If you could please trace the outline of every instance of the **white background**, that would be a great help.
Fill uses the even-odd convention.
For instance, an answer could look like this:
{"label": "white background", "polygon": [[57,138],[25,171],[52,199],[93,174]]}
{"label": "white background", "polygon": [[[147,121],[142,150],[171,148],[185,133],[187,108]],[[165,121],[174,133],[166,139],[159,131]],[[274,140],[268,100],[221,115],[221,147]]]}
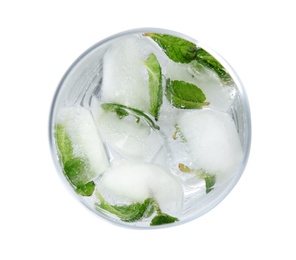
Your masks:
{"label": "white background", "polygon": [[[0,1],[0,84],[1,88],[0,115],[0,148],[1,152],[0,181],[0,259],[199,259],[295,259],[296,207],[295,167],[296,155],[295,125],[296,53],[295,27],[296,23],[295,8],[292,0],[270,1],[217,1],[160,1],[115,1],[111,0],[101,1]],[[97,217],[78,202],[65,187],[55,170],[50,153],[48,139],[48,120],[51,102],[56,88],[65,71],[82,52],[95,43],[115,33],[137,27],[156,27],[178,31],[202,42],[221,54],[234,68],[242,80],[248,94],[252,115],[253,132],[252,147],[248,165],[240,181],[226,199],[210,212],[195,221],[176,227],[151,231],[133,230],[117,227]]]}

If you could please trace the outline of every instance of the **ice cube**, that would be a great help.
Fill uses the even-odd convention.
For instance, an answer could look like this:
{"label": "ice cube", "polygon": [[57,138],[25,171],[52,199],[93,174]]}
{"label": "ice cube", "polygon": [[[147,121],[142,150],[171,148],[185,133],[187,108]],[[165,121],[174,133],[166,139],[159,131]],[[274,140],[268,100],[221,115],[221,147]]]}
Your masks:
{"label": "ice cube", "polygon": [[148,112],[150,104],[149,96],[148,75],[147,68],[144,63],[150,53],[156,54],[159,61],[163,66],[164,62],[164,55],[158,47],[147,37],[135,36],[127,36],[114,43],[108,50],[104,56],[103,63],[103,77],[101,93],[102,100],[106,102],[111,102],[118,103]]}
{"label": "ice cube", "polygon": [[123,201],[128,200],[132,202],[141,202],[150,197],[154,198],[158,203],[162,211],[173,216],[177,216],[181,213],[183,200],[183,191],[181,183],[177,177],[171,172],[169,168],[163,167],[155,164],[141,163],[131,163],[127,162],[117,167],[111,168],[106,172],[104,174],[98,183],[97,188],[100,193],[104,191],[113,195],[110,196],[115,196],[117,204]]}
{"label": "ice cube", "polygon": [[90,165],[90,170],[88,175],[86,181],[87,182],[93,179],[103,173],[109,165],[109,162],[106,154],[105,149],[101,140],[93,119],[89,111],[82,107],[76,106],[78,107],[65,107],[60,110],[57,119],[57,123],[63,124],[65,127],[70,139],[73,146],[73,152],[75,157],[80,158],[86,158]]}
{"label": "ice cube", "polygon": [[217,179],[224,180],[232,176],[239,168],[243,158],[243,152],[238,133],[236,129],[235,124],[229,114],[209,109],[201,109],[203,110],[185,111],[180,117],[178,122],[181,130],[191,151],[191,153],[193,160],[192,168],[199,169],[201,168],[209,172],[217,175]]}
{"label": "ice cube", "polygon": [[194,84],[202,90],[206,97],[206,101],[210,103],[210,107],[214,108],[221,111],[227,111],[233,103],[236,93],[236,89],[235,85],[224,85],[215,73],[209,69],[197,63],[197,61],[194,61],[188,64],[183,64],[169,61],[167,65],[167,77],[173,80],[182,80]]}
{"label": "ice cube", "polygon": [[164,140],[158,130],[152,130],[142,119],[138,122],[134,116],[130,115],[120,119],[114,112],[107,112],[102,109],[99,101],[95,99],[92,103],[92,112],[96,121],[99,131],[104,141],[120,154],[131,159],[149,162],[161,148],[164,142]]}

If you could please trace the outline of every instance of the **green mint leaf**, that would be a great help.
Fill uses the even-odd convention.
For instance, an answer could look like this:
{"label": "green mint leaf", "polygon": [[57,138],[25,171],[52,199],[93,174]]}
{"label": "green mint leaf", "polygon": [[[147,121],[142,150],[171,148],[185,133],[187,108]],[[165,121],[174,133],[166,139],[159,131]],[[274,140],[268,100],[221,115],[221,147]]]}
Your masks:
{"label": "green mint leaf", "polygon": [[57,124],[55,127],[55,137],[57,145],[59,152],[59,157],[61,161],[63,164],[67,161],[73,157],[73,150],[72,143],[70,140],[65,128],[62,124]]}
{"label": "green mint leaf", "polygon": [[191,42],[181,38],[165,34],[151,33],[145,33],[144,36],[147,36],[152,38],[163,50],[170,59],[176,62],[185,63],[189,63],[196,58],[197,52],[197,48],[195,44]]}
{"label": "green mint leaf", "polygon": [[169,35],[164,34],[150,33],[145,33],[144,36],[149,36],[160,46],[170,59],[176,62],[185,63],[189,63],[194,60],[216,72],[220,79],[224,82],[231,82],[232,78],[227,71],[218,60],[202,48],[199,48],[193,43],[184,39]]}
{"label": "green mint leaf", "polygon": [[162,212],[157,201],[154,200],[154,206],[156,210],[156,216],[154,216],[150,223],[151,226],[154,226],[168,224],[173,223],[179,221],[179,219],[171,216],[167,214]]}
{"label": "green mint leaf", "polygon": [[149,111],[152,116],[154,116],[156,121],[158,120],[160,108],[162,104],[162,98],[163,94],[162,85],[162,76],[161,67],[155,55],[156,54],[150,53],[148,58],[144,63],[147,68],[149,77],[149,87],[150,103],[150,107]]}
{"label": "green mint leaf", "polygon": [[96,203],[96,207],[97,207],[115,215],[125,222],[133,222],[150,217],[156,210],[156,215],[152,218],[150,225],[153,226],[173,223],[180,220],[179,219],[162,212],[158,204],[155,200],[151,198],[147,198],[143,203],[133,203],[129,205],[117,206],[119,205],[111,205],[107,202],[105,200],[97,190],[96,195],[99,199],[101,203]]}
{"label": "green mint leaf", "polygon": [[197,52],[196,61],[201,64],[216,72],[220,79],[225,82],[229,82],[233,80],[232,79],[228,72],[226,70],[219,61],[206,51],[203,49],[201,48],[197,50]]}
{"label": "green mint leaf", "polygon": [[[137,124],[141,119],[145,121],[151,128],[155,130],[159,130],[160,128],[159,126],[155,124],[153,120],[142,111],[137,109],[133,108],[123,105],[115,103],[105,103],[100,106],[106,111],[109,112],[115,112],[117,115],[118,116],[118,111],[125,116],[130,115],[134,116],[136,119]],[[122,119],[122,117],[120,117],[118,118]]]}
{"label": "green mint leaf", "polygon": [[55,128],[55,136],[59,152],[59,156],[61,161],[64,173],[71,184],[75,189],[76,192],[82,196],[90,196],[93,192],[96,185],[92,182],[85,183],[87,182],[84,179],[90,169],[86,161],[80,158],[75,158],[73,152],[73,145],[68,135],[65,127],[61,124],[57,124]]}
{"label": "green mint leaf", "polygon": [[119,119],[121,119],[129,115],[129,112],[127,112],[126,108],[125,108],[118,104],[108,103],[104,103],[106,104],[102,104],[102,107],[105,111],[110,112],[115,112]]}
{"label": "green mint leaf", "polygon": [[189,167],[181,163],[178,166],[180,170],[181,171],[185,173],[192,173],[196,175],[201,179],[205,181],[206,191],[206,193],[208,193],[214,189],[215,188],[213,188],[216,182],[216,175],[209,173],[202,169],[196,170],[197,169],[192,169]]}
{"label": "green mint leaf", "polygon": [[207,173],[206,172],[203,176],[202,174],[202,178],[205,180],[206,188],[206,193],[208,193],[214,189],[213,186],[215,185],[216,181],[216,175],[211,174]]}
{"label": "green mint leaf", "polygon": [[74,186],[78,187],[83,185],[87,182],[83,179],[86,177],[88,171],[90,170],[88,164],[83,159],[79,158],[75,158],[68,160],[64,165],[64,171],[69,180]]}
{"label": "green mint leaf", "polygon": [[179,219],[171,216],[165,213],[161,213],[163,212],[159,213],[157,214],[159,215],[157,215],[152,219],[150,224],[151,226],[155,226],[160,225],[173,223],[179,221]]}
{"label": "green mint leaf", "polygon": [[121,119],[129,115],[130,114],[123,109],[119,108],[115,111],[117,115],[120,119]]}
{"label": "green mint leaf", "polygon": [[147,217],[152,215],[154,211],[153,199],[149,198],[142,203],[134,203],[129,205],[123,206],[114,206],[114,208],[118,215],[118,213],[119,213],[121,220],[125,221],[126,222],[133,222],[142,219],[143,217]]}
{"label": "green mint leaf", "polygon": [[76,188],[76,191],[79,195],[84,196],[91,196],[93,193],[95,189],[95,184],[92,180],[91,182],[89,182],[83,185]]}
{"label": "green mint leaf", "polygon": [[171,104],[177,108],[186,109],[195,109],[203,107],[201,106],[209,105],[209,102],[205,102],[206,98],[206,97],[200,88],[199,88],[195,85],[184,81],[180,81],[176,80],[172,81],[169,78],[166,83],[166,93],[165,93],[168,100]]}
{"label": "green mint leaf", "polygon": [[143,218],[151,216],[155,210],[154,205],[154,201],[152,198],[148,198],[142,203],[133,203],[129,205],[117,206],[119,205],[111,205],[107,202],[104,199],[97,191],[96,195],[100,198],[100,204],[95,204],[102,209],[107,211],[110,213],[115,215],[125,222],[134,222],[139,220]]}

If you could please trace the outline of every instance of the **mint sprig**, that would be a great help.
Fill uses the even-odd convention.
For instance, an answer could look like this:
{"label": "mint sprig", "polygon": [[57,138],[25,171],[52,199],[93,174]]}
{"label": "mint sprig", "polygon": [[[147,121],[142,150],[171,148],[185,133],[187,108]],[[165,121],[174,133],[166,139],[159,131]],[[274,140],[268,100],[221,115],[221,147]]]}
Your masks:
{"label": "mint sprig", "polygon": [[155,55],[156,54],[150,53],[147,59],[144,63],[148,71],[149,79],[149,86],[150,106],[149,113],[153,116],[154,116],[156,121],[158,120],[160,108],[162,104],[163,89],[162,88],[162,74],[161,67]]}
{"label": "mint sprig", "polygon": [[195,170],[197,169],[192,169],[189,167],[181,163],[180,162],[179,167],[180,171],[186,173],[192,173],[199,177],[201,179],[205,181],[206,191],[206,193],[208,193],[214,189],[214,186],[216,182],[216,175],[207,172],[203,169],[201,169]]}
{"label": "mint sprig", "polygon": [[141,119],[145,121],[151,128],[155,130],[159,130],[161,128],[156,124],[155,124],[153,120],[147,115],[142,111],[137,109],[126,106],[121,104],[115,103],[105,103],[100,106],[107,112],[115,112],[119,119],[121,119],[126,116],[131,115],[135,117],[136,119],[137,124]]}
{"label": "mint sprig", "polygon": [[209,105],[209,102],[205,102],[206,98],[202,90],[195,85],[184,81],[180,81],[176,80],[173,81],[169,79],[167,79],[166,86],[166,91],[165,93],[168,100],[171,104],[177,108],[186,109],[195,109],[203,107],[201,106],[205,106]]}

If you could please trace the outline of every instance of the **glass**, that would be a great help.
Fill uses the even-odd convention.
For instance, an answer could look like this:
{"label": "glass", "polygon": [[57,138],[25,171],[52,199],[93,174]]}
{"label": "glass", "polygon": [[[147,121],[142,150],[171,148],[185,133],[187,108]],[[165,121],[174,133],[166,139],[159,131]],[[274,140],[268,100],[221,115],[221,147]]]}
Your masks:
{"label": "glass", "polygon": [[121,226],[139,228],[155,228],[172,226],[188,222],[203,215],[222,201],[238,182],[247,164],[251,141],[251,123],[249,107],[246,92],[239,78],[227,62],[219,55],[201,43],[183,34],[163,29],[147,28],[127,31],[110,37],[96,44],[83,53],[70,67],[59,84],[52,103],[49,126],[50,143],[53,160],[61,177],[73,195],[88,208],[101,217]]}

